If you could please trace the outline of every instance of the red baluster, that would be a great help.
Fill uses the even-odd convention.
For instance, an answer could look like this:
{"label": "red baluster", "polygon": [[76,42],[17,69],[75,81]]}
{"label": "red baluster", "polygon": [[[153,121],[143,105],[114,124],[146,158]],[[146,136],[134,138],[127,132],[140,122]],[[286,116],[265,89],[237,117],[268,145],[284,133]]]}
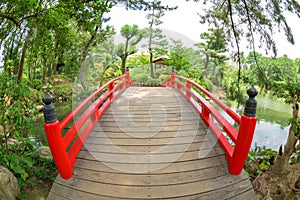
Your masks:
{"label": "red baluster", "polygon": [[247,91],[249,97],[246,102],[244,113],[241,118],[241,120],[238,133],[237,141],[234,148],[234,151],[229,163],[229,169],[230,173],[234,175],[238,175],[242,171],[243,167],[248,155],[251,145],[255,129],[257,117],[256,116],[256,107],[257,103],[255,99],[255,97],[258,93],[256,89],[252,86]]}
{"label": "red baluster", "polygon": [[53,158],[56,164],[58,170],[62,178],[67,179],[71,177],[73,173],[73,170],[67,154],[65,145],[63,141],[61,129],[59,121],[56,118],[55,109],[54,111],[54,106],[51,104],[53,99],[51,95],[48,92],[42,99],[45,104],[44,108],[44,112],[45,122],[44,127],[46,134],[49,146],[52,153]]}
{"label": "red baluster", "polygon": [[175,70],[173,66],[172,68],[172,72],[170,78],[170,85],[168,86],[172,87],[175,87]]}
{"label": "red baluster", "polygon": [[190,102],[191,94],[191,85],[189,81],[187,81],[186,84],[186,96],[187,100],[189,100]]}

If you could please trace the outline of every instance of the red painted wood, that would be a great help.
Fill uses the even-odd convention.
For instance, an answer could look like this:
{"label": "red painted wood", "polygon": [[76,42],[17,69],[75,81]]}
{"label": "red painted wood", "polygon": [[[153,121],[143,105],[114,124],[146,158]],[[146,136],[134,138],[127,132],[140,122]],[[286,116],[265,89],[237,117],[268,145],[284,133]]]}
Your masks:
{"label": "red painted wood", "polygon": [[214,107],[199,94],[196,91],[192,90],[192,96],[201,104],[202,108],[202,117],[206,119],[209,118],[209,114],[210,114],[215,118],[218,123],[223,129],[235,144],[236,140],[237,142],[237,132],[233,126],[220,114],[218,110]]}
{"label": "red painted wood", "polygon": [[[125,88],[133,85],[133,83],[130,79],[129,71],[122,76],[118,77],[110,81],[101,87],[93,93],[69,114],[63,119],[61,123],[57,121],[52,123],[45,123],[44,126],[50,148],[55,162],[59,172],[62,178],[66,179],[70,178],[73,174],[73,166],[76,161],[76,157],[81,148],[88,137],[91,131],[102,115],[108,107],[113,101]],[[84,111],[78,118],[64,136],[62,136],[62,130],[73,120],[75,120],[75,117],[81,113],[84,109]],[[107,91],[94,101],[95,97],[103,92],[105,89],[109,89]],[[88,107],[86,106],[90,103],[93,103]]]}
{"label": "red painted wood", "polygon": [[113,83],[123,78],[125,78],[125,75],[118,77],[114,79],[113,79],[101,87],[93,93],[78,106],[68,115],[62,120],[61,125],[62,128],[65,128],[68,123],[70,123],[71,120],[73,120],[74,116],[78,115],[78,114],[87,104],[93,100],[93,98],[99,94],[105,89],[109,86],[109,84],[113,82]]}
{"label": "red painted wood", "polygon": [[[244,115],[240,116],[221,101],[215,97],[209,92],[200,86],[196,83],[184,77],[176,75],[174,72],[169,76],[171,77],[164,82],[164,86],[174,87],[176,89],[190,101],[204,121],[212,131],[225,152],[227,160],[229,164],[229,170],[231,174],[236,175],[240,174],[242,170],[251,146],[252,141],[256,124],[256,117],[249,117]],[[226,118],[221,115],[219,111],[202,96],[199,94],[201,93],[207,97],[208,97],[230,116],[239,126],[238,132],[229,122]],[[191,86],[194,86],[198,91],[193,90]],[[230,142],[225,135],[229,136]]]}
{"label": "red painted wood", "polygon": [[242,115],[241,119],[241,123],[239,129],[237,142],[235,144],[234,151],[232,157],[232,158],[229,163],[229,170],[231,174],[238,175],[242,170],[245,162],[247,158],[248,153],[250,149],[256,125],[256,123],[257,117],[249,117],[245,115]]}
{"label": "red painted wood", "polygon": [[46,135],[51,152],[58,170],[62,178],[66,179],[70,178],[72,176],[73,172],[72,166],[68,158],[63,140],[61,134],[61,130],[62,130],[59,122],[57,120],[56,122],[44,124],[44,128],[46,133]]}
{"label": "red painted wood", "polygon": [[193,81],[181,76],[175,75],[173,75],[177,78],[181,80],[183,80],[187,82],[191,82],[189,83],[194,86],[199,90],[213,101],[223,110],[236,122],[239,124],[240,123],[240,119],[241,117],[235,112],[231,109],[225,104],[221,101],[215,97],[209,92],[202,87],[198,85],[198,84]]}

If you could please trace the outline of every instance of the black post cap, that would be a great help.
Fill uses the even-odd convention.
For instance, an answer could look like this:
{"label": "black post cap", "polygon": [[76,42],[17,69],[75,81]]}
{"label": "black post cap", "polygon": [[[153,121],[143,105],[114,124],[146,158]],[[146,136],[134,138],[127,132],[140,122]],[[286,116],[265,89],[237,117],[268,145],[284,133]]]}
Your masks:
{"label": "black post cap", "polygon": [[251,117],[252,117],[256,116],[256,112],[257,102],[255,98],[255,97],[258,93],[257,89],[252,85],[252,86],[247,89],[247,93],[249,97],[246,101],[244,112],[244,115]]}
{"label": "black post cap", "polygon": [[45,104],[44,109],[44,115],[45,123],[51,123],[57,121],[55,110],[55,108],[52,104],[53,98],[51,94],[47,93],[46,93],[42,99],[42,100],[44,103]]}

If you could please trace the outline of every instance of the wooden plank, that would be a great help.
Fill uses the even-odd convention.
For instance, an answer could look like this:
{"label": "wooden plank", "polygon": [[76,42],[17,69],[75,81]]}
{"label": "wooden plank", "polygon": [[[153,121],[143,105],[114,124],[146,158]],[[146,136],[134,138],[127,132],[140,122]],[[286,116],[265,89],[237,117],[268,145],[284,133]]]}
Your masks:
{"label": "wooden plank", "polygon": [[201,181],[214,178],[225,175],[227,173],[226,168],[226,164],[221,165],[217,165],[210,168],[199,169],[192,171],[178,172],[162,174],[163,173],[157,174],[150,173],[146,174],[137,173],[133,174],[127,173],[122,173],[114,174],[107,172],[102,172],[79,168],[75,168],[75,174],[80,174],[80,178],[87,180],[96,182],[100,182],[110,184],[115,184],[127,186],[158,186],[175,185],[194,182]]}
{"label": "wooden plank", "polygon": [[67,200],[71,199],[64,196],[59,195],[61,194],[65,194],[64,193],[60,191],[61,192],[56,193],[54,192],[55,188],[58,188],[54,186],[57,184],[55,182],[53,186],[52,185],[53,190],[50,191],[47,198],[49,200]]}
{"label": "wooden plank", "polygon": [[[169,138],[182,137],[186,137],[200,135],[205,135],[208,131],[207,129],[199,130],[177,130],[159,131],[159,128],[152,128],[154,129],[151,133],[149,129],[146,133],[147,130],[143,130],[131,132],[126,128],[120,128],[120,130],[116,131],[110,131],[110,129],[102,130],[99,129],[95,130],[95,129],[90,133],[90,137],[93,138],[99,138],[120,139],[141,138],[147,139],[156,138]],[[144,128],[147,129],[148,127]]]}
{"label": "wooden plank", "polygon": [[[107,197],[95,194],[89,193],[86,191],[76,190],[69,186],[56,183],[55,182],[47,199],[50,200],[57,200],[56,198],[58,197],[62,199],[60,200],[97,200],[113,200],[115,199],[120,200],[120,198]],[[62,196],[64,197],[59,196],[58,194],[64,195]],[[60,177],[56,178],[59,179],[59,178]]]}
{"label": "wooden plank", "polygon": [[[181,161],[176,161],[158,170],[153,171],[152,173],[157,174],[167,173],[184,172],[193,170],[202,169],[213,167],[217,165],[227,164],[227,162],[223,155],[208,157],[204,159],[200,159]],[[87,169],[95,171],[114,173],[124,173],[118,169],[123,169],[127,167],[128,167],[128,163],[111,163],[99,162],[95,162],[95,160],[90,160],[82,158],[78,158],[77,160],[76,167],[81,168]],[[135,171],[141,170],[139,167],[142,165],[136,164],[130,164],[131,169],[138,169]],[[149,163],[148,169],[149,168],[158,168],[159,164],[155,163]]]}
{"label": "wooden plank", "polygon": [[187,136],[181,136],[177,134],[176,135],[176,132],[174,133],[175,137],[156,137],[150,138],[149,136],[148,138],[146,134],[142,135],[140,132],[141,137],[116,138],[98,137],[91,136],[86,140],[86,144],[90,144],[109,145],[117,145],[115,146],[122,145],[126,145],[131,146],[129,145],[140,146],[148,146],[153,144],[154,145],[165,145],[178,144],[187,143],[191,144],[194,140],[195,142],[200,141],[204,141],[205,139],[205,135],[195,135],[197,134],[192,135],[192,131],[191,134]]}
{"label": "wooden plank", "polygon": [[[182,125],[194,125],[195,123],[202,127],[200,128],[203,129],[207,129],[207,127],[203,121],[201,120],[197,121],[185,120],[180,120],[176,121],[168,121],[164,122],[164,126],[178,126],[179,124]],[[97,125],[98,125],[101,127],[113,127],[118,126],[118,122],[112,121],[99,121]],[[132,125],[132,122],[128,121],[123,121],[122,124],[127,126]],[[138,123],[135,125],[145,126],[149,125],[148,121],[143,123]],[[150,123],[154,126],[158,126],[161,125],[161,122],[158,122],[154,123]],[[97,129],[93,130],[96,131],[97,131]]]}
{"label": "wooden plank", "polygon": [[[252,187],[248,186],[249,188],[248,190],[240,192],[240,193],[234,196],[227,198],[229,200],[229,199],[232,200],[237,200],[244,199],[251,200],[255,200],[258,198],[255,198],[255,193]],[[245,184],[249,185],[248,184],[249,180],[246,180],[248,181]]]}
{"label": "wooden plank", "polygon": [[97,125],[95,130],[95,127],[93,132],[99,128],[100,131],[105,132],[121,132],[138,133],[142,132],[144,133],[163,132],[167,132],[186,131],[193,131],[198,130],[198,125],[196,124],[192,125],[186,124],[188,125],[181,125],[165,126],[163,122],[162,122],[160,126],[154,127],[151,122],[146,126],[141,126],[134,124],[132,124],[130,128],[126,125],[121,124],[123,123],[119,123],[118,126],[112,127],[105,126],[103,127],[99,127]]}
{"label": "wooden plank", "polygon": [[[78,154],[78,158],[80,158],[92,160],[97,160],[102,162],[113,163],[123,163],[128,164],[129,167],[131,163],[132,164],[139,164],[162,163],[168,163],[178,161],[178,162],[183,161],[199,159],[199,150],[196,151],[172,153],[162,153],[158,154],[150,153],[135,153],[137,152],[129,153],[125,154],[125,153],[121,154],[117,152],[115,153],[106,153],[86,151],[82,151]],[[209,149],[206,156],[204,158],[217,156],[219,155],[223,155],[224,153],[221,148],[220,146],[219,148]]]}
{"label": "wooden plank", "polygon": [[[197,200],[195,199],[204,200],[224,199],[233,200],[231,199],[240,200],[256,200],[256,196],[251,185],[248,179],[242,179],[241,182],[237,182],[231,185],[226,185],[222,188],[217,189],[219,190],[208,191],[210,192],[201,193],[193,195],[184,196],[173,198],[171,199],[182,200],[192,200],[190,199]],[[237,185],[246,185],[244,184],[248,185],[245,187],[240,187]]]}
{"label": "wooden plank", "polygon": [[112,144],[112,145],[87,144],[86,143],[82,151],[100,152],[103,153],[113,153],[115,152],[119,154],[133,153],[158,153],[162,152],[161,150],[163,149],[163,153],[172,153],[181,152],[186,151],[184,152],[193,151],[197,151],[202,152],[210,150],[211,148],[220,147],[218,143],[214,140],[210,141],[206,140],[202,141],[199,141],[191,143],[193,144],[187,143],[173,144],[169,144],[168,148],[166,148],[166,145],[152,145],[147,147],[149,148],[145,148],[145,146],[137,145],[119,145],[117,146]]}
{"label": "wooden plank", "polygon": [[[220,189],[220,188],[224,187],[224,183],[230,181],[230,184],[239,184],[240,182],[239,177],[228,175],[221,175],[223,176],[216,177],[212,179],[176,185],[172,185],[172,184],[164,186],[159,185],[153,186],[129,186],[123,185],[116,183],[112,184],[96,182],[77,178],[66,180],[58,179],[57,182],[62,185],[72,185],[72,189],[84,191],[93,194],[123,198],[147,199],[156,198],[171,198],[198,194]],[[129,181],[135,181],[130,179]]]}

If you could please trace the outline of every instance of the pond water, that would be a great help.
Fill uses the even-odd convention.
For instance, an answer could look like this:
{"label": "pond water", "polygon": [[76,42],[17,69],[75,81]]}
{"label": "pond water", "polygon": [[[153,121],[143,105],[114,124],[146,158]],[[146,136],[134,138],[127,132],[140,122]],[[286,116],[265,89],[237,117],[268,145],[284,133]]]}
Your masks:
{"label": "pond water", "polygon": [[[288,135],[289,129],[288,120],[292,115],[292,110],[291,105],[288,105],[282,102],[277,100],[273,100],[272,98],[264,96],[256,96],[257,104],[257,114],[256,112],[258,118],[254,135],[253,140],[251,146],[252,150],[255,146],[270,148],[274,150],[278,151],[280,146],[285,144]],[[245,107],[237,109],[235,104],[231,102],[232,104],[231,108],[241,115]],[[234,124],[234,122],[226,113],[221,111],[222,115],[232,124]]]}
{"label": "pond water", "polygon": [[256,145],[262,147],[264,146],[278,151],[280,145],[284,145],[289,132],[288,120],[292,115],[292,110],[291,106],[279,101],[276,101],[269,97],[261,96],[256,97],[257,101],[257,113],[258,119],[252,145],[253,148]]}

